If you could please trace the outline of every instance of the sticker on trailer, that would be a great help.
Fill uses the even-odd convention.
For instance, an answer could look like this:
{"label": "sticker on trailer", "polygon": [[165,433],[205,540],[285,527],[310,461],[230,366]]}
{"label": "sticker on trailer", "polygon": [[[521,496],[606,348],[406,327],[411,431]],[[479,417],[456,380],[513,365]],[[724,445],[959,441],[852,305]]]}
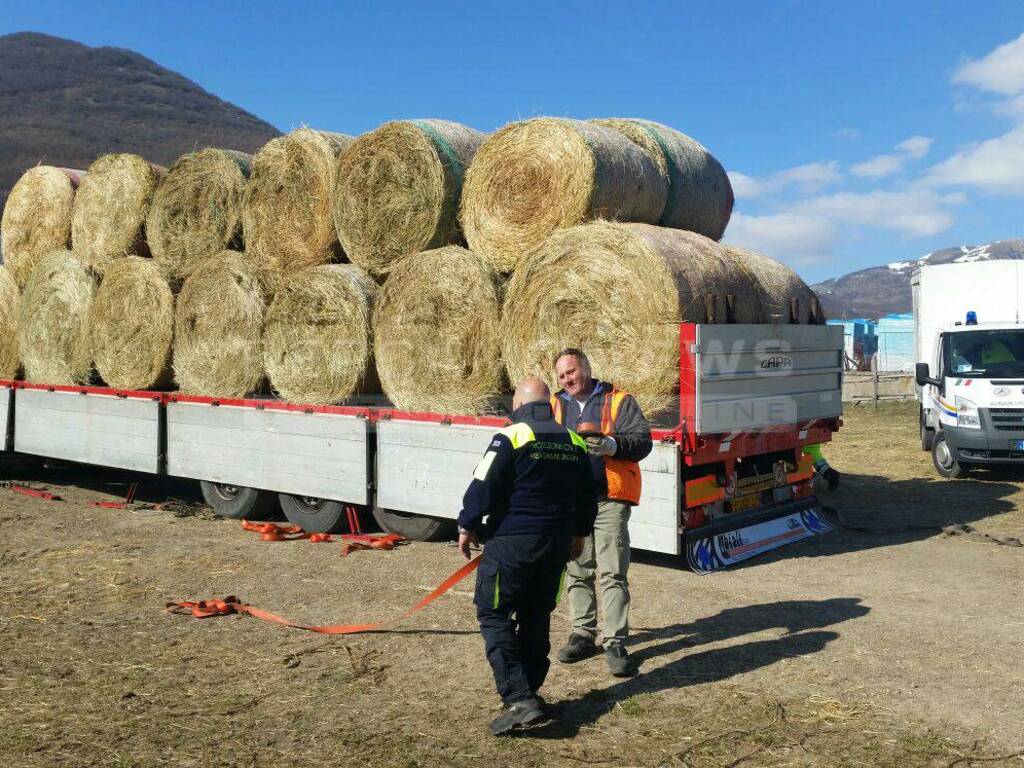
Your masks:
{"label": "sticker on trailer", "polygon": [[833,530],[833,526],[822,518],[820,508],[814,507],[771,520],[734,530],[686,542],[686,552],[689,565],[693,571],[704,574],[713,572],[779,547]]}

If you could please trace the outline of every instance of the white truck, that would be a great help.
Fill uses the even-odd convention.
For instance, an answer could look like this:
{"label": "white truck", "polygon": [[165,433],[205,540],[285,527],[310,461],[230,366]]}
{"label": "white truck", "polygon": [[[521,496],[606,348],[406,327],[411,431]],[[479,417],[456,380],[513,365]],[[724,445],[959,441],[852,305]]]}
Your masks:
{"label": "white truck", "polygon": [[[256,518],[274,508],[310,533],[348,528],[360,509],[371,513],[384,529],[418,541],[442,538],[452,533],[464,490],[493,433],[509,422],[502,417],[403,412],[386,403],[319,406],[286,403],[267,397],[239,399],[200,397],[178,392],[148,392],[0,380],[0,427],[7,426],[0,449],[75,462],[199,480],[205,498],[221,517]],[[830,530],[812,490],[813,466],[805,446],[826,442],[841,425],[842,327],[799,324],[759,325],[681,323],[678,407],[653,429],[654,450],[641,464],[643,495],[628,524],[634,548],[685,556],[695,571],[712,572],[782,545]]]}
{"label": "white truck", "polygon": [[980,465],[1024,463],[1024,325],[1021,321],[1021,309],[1024,304],[1024,263],[1013,259],[923,266],[911,277],[917,362],[915,374],[920,410],[921,449],[931,451],[936,470],[944,478],[961,478]]}

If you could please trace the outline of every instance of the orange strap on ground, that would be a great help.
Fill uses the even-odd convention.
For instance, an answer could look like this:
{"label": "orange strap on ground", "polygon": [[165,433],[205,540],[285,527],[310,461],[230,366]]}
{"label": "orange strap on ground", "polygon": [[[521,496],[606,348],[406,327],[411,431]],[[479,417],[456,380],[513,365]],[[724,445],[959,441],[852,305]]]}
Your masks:
{"label": "orange strap on ground", "polygon": [[206,618],[219,615],[246,614],[261,620],[297,629],[324,634],[353,634],[367,632],[381,629],[389,624],[395,623],[423,609],[472,573],[479,565],[482,555],[478,555],[452,574],[417,604],[390,620],[367,624],[359,624],[312,626],[297,623],[242,602],[236,596],[230,596],[220,599],[175,602],[167,603],[165,610],[171,613],[191,614],[194,618]]}
{"label": "orange strap on ground", "polygon": [[[253,523],[247,520],[241,520],[243,530],[259,533],[261,540],[269,542],[307,540],[313,543],[333,543],[334,537],[329,533],[306,533],[297,525],[281,525],[273,523]],[[354,551],[369,549],[390,550],[400,543],[405,541],[404,537],[397,534],[378,535],[357,533],[339,534],[338,538],[345,542],[342,551],[343,557]]]}

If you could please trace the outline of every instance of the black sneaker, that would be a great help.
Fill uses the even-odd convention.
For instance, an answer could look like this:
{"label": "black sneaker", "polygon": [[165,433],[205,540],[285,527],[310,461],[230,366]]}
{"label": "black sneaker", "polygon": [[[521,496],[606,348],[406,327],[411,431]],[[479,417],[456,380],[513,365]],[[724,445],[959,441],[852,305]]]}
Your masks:
{"label": "black sneaker", "polygon": [[557,657],[560,662],[568,664],[581,661],[597,654],[599,650],[595,643],[588,638],[576,633],[572,633],[566,645],[558,651]]}
{"label": "black sneaker", "polygon": [[616,677],[630,677],[636,674],[637,670],[624,647],[621,643],[614,643],[605,648],[605,654],[608,665],[612,675]]}
{"label": "black sneaker", "polygon": [[535,724],[546,718],[540,702],[534,698],[516,702],[506,707],[502,713],[490,723],[490,732],[496,736],[505,734],[517,729]]}

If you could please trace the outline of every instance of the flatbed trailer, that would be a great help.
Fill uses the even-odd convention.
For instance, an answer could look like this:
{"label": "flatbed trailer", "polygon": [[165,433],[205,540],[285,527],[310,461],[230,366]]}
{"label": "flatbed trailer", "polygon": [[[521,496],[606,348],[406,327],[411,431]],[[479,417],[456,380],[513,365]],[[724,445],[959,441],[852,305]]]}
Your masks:
{"label": "flatbed trailer", "polygon": [[[82,463],[199,480],[206,499],[221,516],[254,518],[279,504],[288,519],[309,531],[330,531],[347,524],[352,506],[370,510],[383,528],[416,540],[438,539],[451,535],[468,480],[494,432],[510,422],[502,417],[409,412],[378,404],[322,406],[292,404],[269,398],[230,399],[193,396],[177,392],[144,392],[2,380],[0,384],[0,424],[6,424],[4,450]],[[680,380],[678,409],[653,429],[654,449],[641,464],[643,494],[628,523],[633,548],[686,557],[692,569],[711,572],[780,545],[829,530],[811,487],[813,468],[802,448],[828,441],[841,424],[842,327],[821,325],[681,324],[680,329]]]}

